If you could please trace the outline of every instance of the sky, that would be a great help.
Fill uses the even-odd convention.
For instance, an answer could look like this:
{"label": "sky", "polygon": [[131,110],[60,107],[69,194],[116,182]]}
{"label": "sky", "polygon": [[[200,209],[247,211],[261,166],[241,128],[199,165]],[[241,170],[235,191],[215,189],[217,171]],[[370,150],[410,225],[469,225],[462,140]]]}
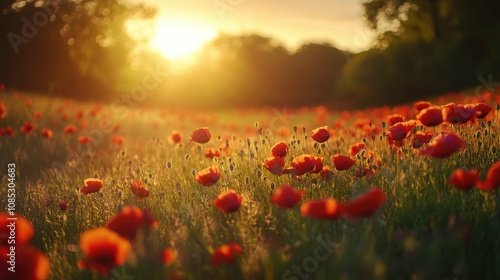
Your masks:
{"label": "sky", "polygon": [[[156,31],[152,44],[158,49],[170,54],[189,52],[190,45],[193,50],[204,41],[212,39],[220,32],[233,34],[244,33],[255,33],[276,39],[289,49],[293,50],[305,42],[328,42],[340,49],[356,52],[369,48],[373,37],[364,20],[361,0],[297,0],[161,0],[129,0],[129,2],[141,2],[156,7],[158,11]],[[177,48],[171,43],[177,41]]]}

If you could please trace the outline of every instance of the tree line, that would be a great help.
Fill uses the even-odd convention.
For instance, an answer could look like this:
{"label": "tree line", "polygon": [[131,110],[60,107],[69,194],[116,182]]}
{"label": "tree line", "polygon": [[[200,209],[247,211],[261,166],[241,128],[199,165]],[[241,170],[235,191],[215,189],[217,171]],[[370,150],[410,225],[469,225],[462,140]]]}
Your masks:
{"label": "tree line", "polygon": [[143,104],[160,104],[167,106],[216,107],[245,106],[283,106],[323,105],[339,108],[347,108],[395,104],[471,87],[479,84],[478,77],[500,77],[500,40],[496,34],[500,34],[500,18],[495,15],[500,9],[500,1],[486,0],[482,2],[441,0],[373,0],[363,2],[366,22],[379,36],[371,49],[355,54],[340,50],[325,42],[309,42],[292,51],[274,39],[255,34],[221,34],[205,46],[196,63],[181,73],[173,73],[173,63],[145,48],[148,38],[140,32],[131,33],[127,26],[131,19],[146,22],[155,16],[155,10],[143,5],[125,4],[117,0],[97,1],[93,0],[71,1],[67,0],[25,1],[3,1],[0,5],[0,82],[10,89],[81,99],[112,101],[127,95],[138,96]]}

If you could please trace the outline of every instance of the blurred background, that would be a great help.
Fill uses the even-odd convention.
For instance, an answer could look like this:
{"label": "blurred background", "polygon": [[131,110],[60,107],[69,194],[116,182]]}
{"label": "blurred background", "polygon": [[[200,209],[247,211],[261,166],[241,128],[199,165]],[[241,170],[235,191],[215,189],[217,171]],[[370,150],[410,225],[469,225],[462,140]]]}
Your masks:
{"label": "blurred background", "polygon": [[293,0],[207,0],[164,1],[156,0],[67,0],[25,1],[3,0],[0,4],[0,85],[9,91],[22,91],[89,101],[125,103],[133,98],[134,104],[197,108],[219,108],[253,106],[286,106],[323,105],[338,109],[397,104],[450,92],[480,87],[484,90],[500,85],[500,1],[436,0],[307,1]]}

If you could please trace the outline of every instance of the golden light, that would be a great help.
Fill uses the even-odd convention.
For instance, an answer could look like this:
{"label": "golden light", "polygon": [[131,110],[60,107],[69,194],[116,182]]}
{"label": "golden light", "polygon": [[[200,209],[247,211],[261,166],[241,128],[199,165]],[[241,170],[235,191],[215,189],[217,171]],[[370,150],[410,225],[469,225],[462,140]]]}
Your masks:
{"label": "golden light", "polygon": [[157,21],[155,28],[155,33],[151,41],[151,47],[169,59],[174,60],[185,59],[189,58],[200,49],[203,45],[205,43],[216,37],[216,31],[213,29],[191,21],[176,19],[168,19],[162,18]]}

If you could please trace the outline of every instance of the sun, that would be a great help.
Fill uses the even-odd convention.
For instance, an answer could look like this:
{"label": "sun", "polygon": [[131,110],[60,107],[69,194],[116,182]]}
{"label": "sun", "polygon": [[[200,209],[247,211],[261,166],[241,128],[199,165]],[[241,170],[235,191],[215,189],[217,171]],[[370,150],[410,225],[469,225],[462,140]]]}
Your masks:
{"label": "sun", "polygon": [[155,34],[150,43],[151,47],[155,50],[159,52],[168,59],[173,60],[185,59],[190,57],[200,49],[207,42],[216,37],[216,31],[210,28],[197,23],[185,20],[161,18],[157,22],[155,28]]}

